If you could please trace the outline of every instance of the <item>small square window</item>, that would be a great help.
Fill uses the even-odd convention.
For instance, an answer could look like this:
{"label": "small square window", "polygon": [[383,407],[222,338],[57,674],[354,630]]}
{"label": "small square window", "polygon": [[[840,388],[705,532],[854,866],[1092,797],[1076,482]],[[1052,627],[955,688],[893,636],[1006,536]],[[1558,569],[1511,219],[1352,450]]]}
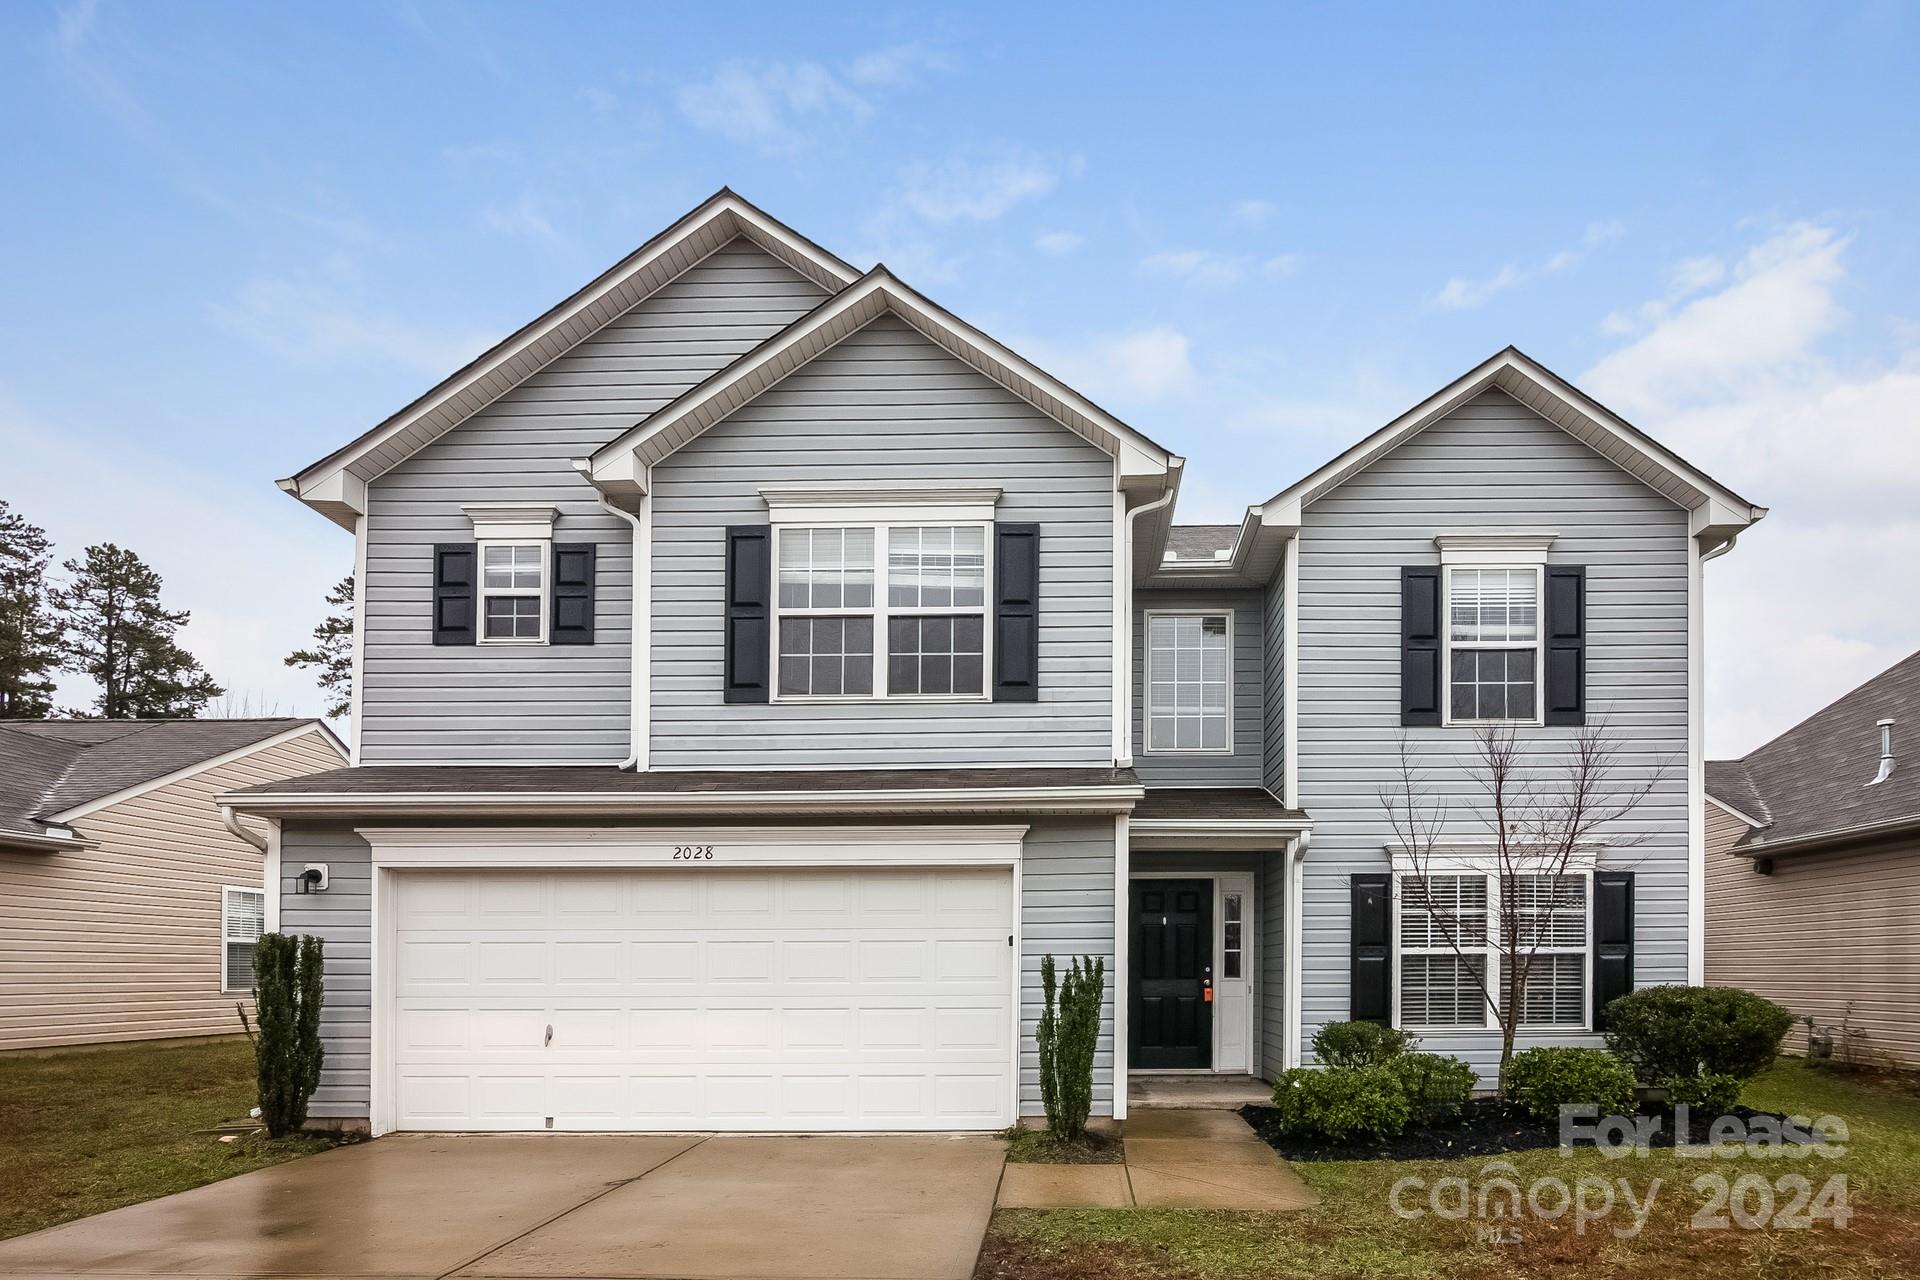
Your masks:
{"label": "small square window", "polygon": [[486,601],[485,634],[489,639],[538,639],[540,635],[541,613],[541,599],[535,596],[489,596]]}

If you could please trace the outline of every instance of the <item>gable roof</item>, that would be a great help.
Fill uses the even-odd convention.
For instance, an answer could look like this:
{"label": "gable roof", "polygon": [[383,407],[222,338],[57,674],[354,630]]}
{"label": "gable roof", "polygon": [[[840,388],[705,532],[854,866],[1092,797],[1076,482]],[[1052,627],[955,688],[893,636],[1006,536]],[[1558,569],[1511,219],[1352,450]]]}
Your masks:
{"label": "gable roof", "polygon": [[578,290],[465,365],[375,427],[279,484],[281,488],[350,530],[365,506],[365,484],[511,389],[723,245],[743,237],[829,291],[839,290],[860,277],[857,269],[776,220],[725,187]]}
{"label": "gable roof", "polygon": [[1298,525],[1299,511],[1486,390],[1502,390],[1692,514],[1691,531],[1696,535],[1731,536],[1763,517],[1766,512],[1688,464],[1676,454],[1516,348],[1510,345],[1263,504],[1263,524]]}
{"label": "gable roof", "polygon": [[[1707,762],[1706,791],[1725,806],[1761,823],[1736,846],[1744,854],[1764,856],[1783,848],[1869,837],[1920,824],[1920,712],[1920,655],[1919,651],[1872,678],[1740,760]],[[1880,760],[1878,721],[1893,719],[1895,766],[1886,781],[1871,785]]]}
{"label": "gable roof", "polygon": [[1119,461],[1122,478],[1150,479],[1160,486],[1178,463],[1172,454],[1013,351],[920,294],[880,265],[593,453],[586,463],[592,482],[612,494],[641,492],[646,467],[663,459],[803,365],[883,314],[894,314],[926,338]]}
{"label": "gable roof", "polygon": [[261,719],[62,721],[0,722],[0,844],[17,843],[38,847],[63,847],[85,843],[63,833],[67,824],[91,811],[228,758],[316,729],[338,743],[316,719],[278,717]]}

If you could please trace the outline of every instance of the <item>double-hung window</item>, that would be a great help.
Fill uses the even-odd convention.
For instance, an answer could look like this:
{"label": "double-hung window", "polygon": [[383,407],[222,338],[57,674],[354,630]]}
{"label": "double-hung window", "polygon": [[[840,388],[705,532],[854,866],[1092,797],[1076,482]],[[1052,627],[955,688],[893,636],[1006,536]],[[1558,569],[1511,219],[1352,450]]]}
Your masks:
{"label": "double-hung window", "polygon": [[221,933],[221,991],[249,991],[253,985],[253,961],[255,945],[264,931],[265,919],[265,892],[260,889],[228,886],[222,889]]}
{"label": "double-hung window", "polygon": [[[1433,871],[1396,876],[1396,1026],[1414,1030],[1492,1027],[1494,1002],[1509,1010],[1501,966],[1508,957],[1526,969],[1520,993],[1519,1028],[1579,1030],[1590,1024],[1590,874],[1586,871],[1502,876],[1471,869]],[[1502,934],[1511,930],[1511,945]]]}
{"label": "double-hung window", "polygon": [[1539,674],[1541,631],[1541,570],[1536,567],[1501,567],[1463,566],[1446,568],[1447,723],[1498,722],[1537,723],[1539,719]]}
{"label": "double-hung window", "polygon": [[888,523],[832,526],[784,525],[776,527],[776,697],[780,699],[978,699],[986,697],[987,639],[988,523]]}
{"label": "double-hung window", "polygon": [[479,640],[488,643],[540,643],[546,639],[546,577],[550,543],[543,541],[522,542],[482,542],[479,546],[481,561],[480,603],[482,625]]}
{"label": "double-hung window", "polygon": [[1150,613],[1146,615],[1147,751],[1157,753],[1189,752],[1224,753],[1231,751],[1231,615],[1226,613]]}

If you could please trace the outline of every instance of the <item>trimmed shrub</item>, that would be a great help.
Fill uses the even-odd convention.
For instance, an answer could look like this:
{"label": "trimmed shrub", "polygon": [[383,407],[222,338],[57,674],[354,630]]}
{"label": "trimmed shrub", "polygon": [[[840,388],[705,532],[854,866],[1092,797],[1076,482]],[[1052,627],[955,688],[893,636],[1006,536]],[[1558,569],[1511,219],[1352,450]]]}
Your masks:
{"label": "trimmed shrub", "polygon": [[1606,1005],[1606,1040],[1611,1050],[1633,1067],[1641,1081],[1651,1084],[1682,1076],[1727,1075],[1745,1081],[1769,1067],[1776,1058],[1782,1040],[1794,1023],[1791,1013],[1776,1003],[1742,989],[1723,987],[1658,986],[1640,989]]}
{"label": "trimmed shrub", "polygon": [[1042,959],[1043,1004],[1037,1033],[1043,1106],[1051,1132],[1065,1141],[1078,1142],[1084,1136],[1092,1102],[1092,1076],[1104,987],[1104,960],[1095,957],[1073,960],[1064,978],[1057,981],[1054,958],[1050,953]]}
{"label": "trimmed shrub", "polygon": [[1729,1074],[1708,1073],[1700,1075],[1671,1077],[1663,1083],[1669,1106],[1687,1105],[1692,1119],[1714,1118],[1729,1113],[1738,1105],[1744,1082],[1738,1077]]}
{"label": "trimmed shrub", "polygon": [[1312,1048],[1317,1061],[1327,1067],[1362,1067],[1379,1065],[1412,1049],[1417,1042],[1417,1036],[1375,1022],[1361,1021],[1325,1023],[1313,1037]]}
{"label": "trimmed shrub", "polygon": [[1273,1097],[1280,1127],[1284,1133],[1317,1136],[1340,1141],[1362,1136],[1386,1138],[1403,1132],[1413,1115],[1402,1084],[1392,1071],[1382,1066],[1355,1067],[1295,1068],[1283,1072],[1276,1082]]}
{"label": "trimmed shrub", "polygon": [[254,953],[255,997],[258,1031],[254,1041],[260,1113],[270,1137],[280,1138],[303,1127],[309,1100],[319,1081],[325,1055],[318,1030],[323,999],[323,940],[312,936],[265,933],[258,940]]}
{"label": "trimmed shrub", "polygon": [[1445,1122],[1457,1117],[1470,1097],[1478,1077],[1471,1066],[1461,1059],[1430,1053],[1407,1053],[1391,1058],[1381,1066],[1398,1081],[1407,1100],[1414,1125],[1428,1126]]}
{"label": "trimmed shrub", "polygon": [[1563,1106],[1583,1104],[1597,1105],[1600,1115],[1632,1115],[1636,1110],[1635,1078],[1630,1067],[1612,1054],[1600,1049],[1568,1047],[1538,1047],[1515,1054],[1507,1066],[1503,1082],[1506,1096],[1543,1122],[1557,1119]]}

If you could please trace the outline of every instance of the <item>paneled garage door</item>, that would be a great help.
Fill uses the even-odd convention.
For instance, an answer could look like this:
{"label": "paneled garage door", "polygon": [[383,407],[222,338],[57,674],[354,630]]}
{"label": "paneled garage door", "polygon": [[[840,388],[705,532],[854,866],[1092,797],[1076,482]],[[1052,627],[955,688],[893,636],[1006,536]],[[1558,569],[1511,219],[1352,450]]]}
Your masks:
{"label": "paneled garage door", "polygon": [[1008,869],[700,869],[556,872],[401,872],[393,876],[393,1072],[396,1128],[454,1130],[687,1130],[981,1129],[1007,1126],[1013,1120],[1012,877]]}

